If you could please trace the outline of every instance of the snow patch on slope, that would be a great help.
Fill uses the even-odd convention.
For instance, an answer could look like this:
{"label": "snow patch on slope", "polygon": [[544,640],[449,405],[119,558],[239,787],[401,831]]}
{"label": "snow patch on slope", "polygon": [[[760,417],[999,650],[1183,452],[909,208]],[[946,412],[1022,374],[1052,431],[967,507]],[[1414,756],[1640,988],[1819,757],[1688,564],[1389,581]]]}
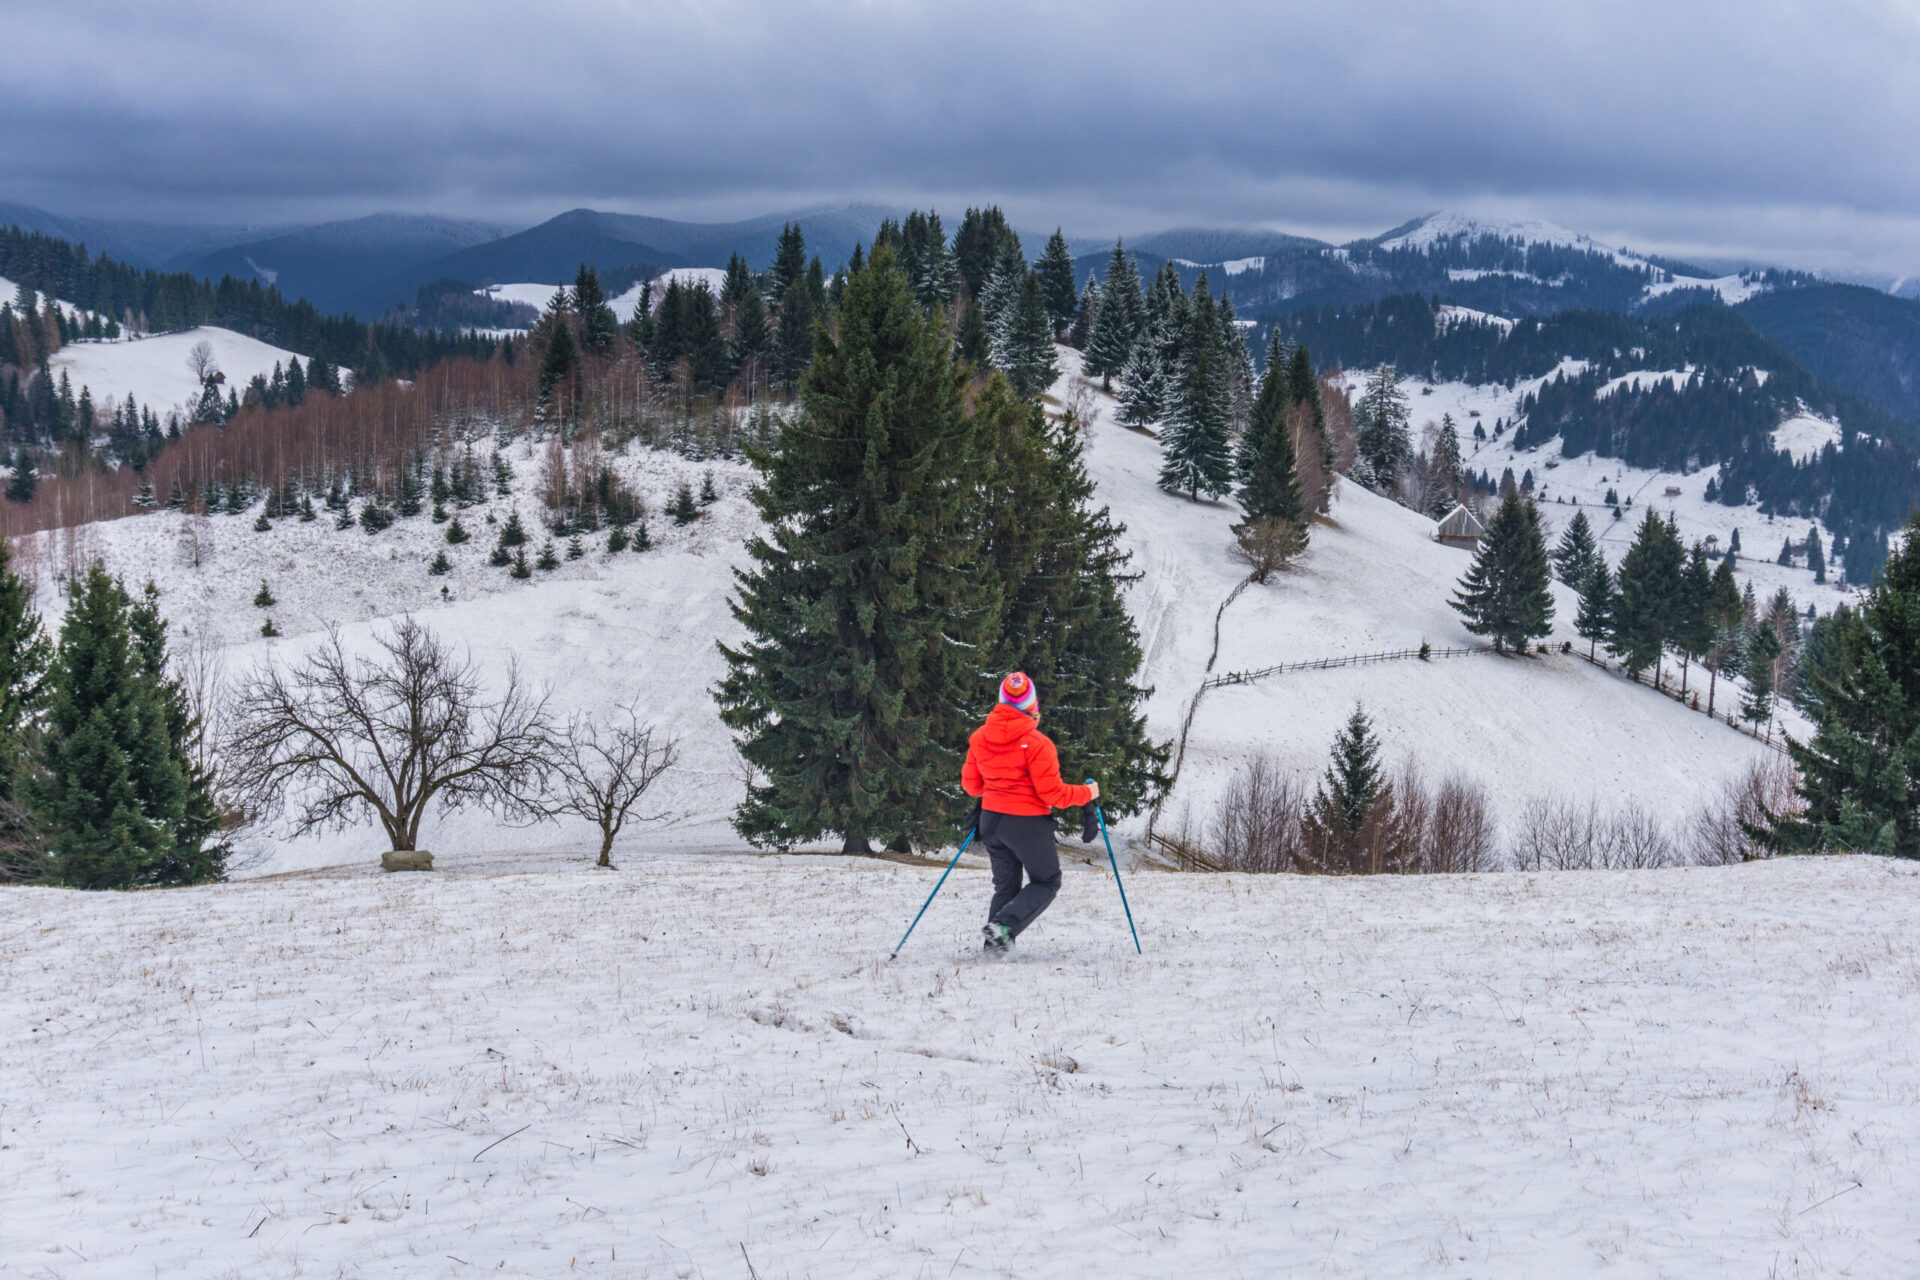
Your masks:
{"label": "snow patch on slope", "polygon": [[1639,256],[1604,246],[1591,237],[1543,220],[1491,220],[1451,211],[1442,211],[1428,216],[1412,229],[1380,244],[1381,249],[1401,249],[1428,252],[1443,240],[1490,237],[1526,245],[1542,244],[1579,249],[1608,256],[1619,265],[1645,270],[1647,263]]}
{"label": "snow patch on slope", "polygon": [[1785,420],[1771,433],[1774,449],[1787,452],[1796,462],[1805,462],[1814,457],[1828,444],[1840,447],[1843,433],[1839,424],[1829,419],[1803,412]]}
{"label": "snow patch on slope", "polygon": [[1697,289],[1714,293],[1728,306],[1736,305],[1766,291],[1767,286],[1758,273],[1746,273],[1710,279],[1670,276],[1646,287],[1644,296],[1648,301],[1680,290]]}
{"label": "snow patch on slope", "polygon": [[1443,333],[1456,326],[1465,324],[1482,325],[1497,328],[1503,333],[1510,333],[1515,322],[1510,319],[1489,313],[1451,304],[1440,306],[1436,314],[1436,332]]}

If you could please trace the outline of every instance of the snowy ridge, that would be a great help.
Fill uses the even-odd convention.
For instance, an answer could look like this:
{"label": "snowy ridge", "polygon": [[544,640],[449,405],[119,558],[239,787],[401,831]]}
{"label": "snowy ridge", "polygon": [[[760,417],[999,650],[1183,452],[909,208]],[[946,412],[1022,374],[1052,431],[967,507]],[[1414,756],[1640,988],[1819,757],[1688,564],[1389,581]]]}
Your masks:
{"label": "snowy ridge", "polygon": [[1491,326],[1498,329],[1503,333],[1510,333],[1514,326],[1513,320],[1489,313],[1451,304],[1441,305],[1435,315],[1436,333],[1443,333],[1456,326],[1466,324]]}
{"label": "snowy ridge", "polygon": [[1525,245],[1543,244],[1579,249],[1609,256],[1617,265],[1645,269],[1649,266],[1641,255],[1607,247],[1591,237],[1540,219],[1514,220],[1490,220],[1452,211],[1441,211],[1426,216],[1414,227],[1379,244],[1382,249],[1427,252],[1444,240],[1489,237]]}

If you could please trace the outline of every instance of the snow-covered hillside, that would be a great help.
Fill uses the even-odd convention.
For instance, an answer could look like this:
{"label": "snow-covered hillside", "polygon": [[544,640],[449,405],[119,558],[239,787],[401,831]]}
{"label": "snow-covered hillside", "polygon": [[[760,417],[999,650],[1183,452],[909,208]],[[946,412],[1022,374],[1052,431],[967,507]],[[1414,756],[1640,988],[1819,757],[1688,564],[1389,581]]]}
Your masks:
{"label": "snow-covered hillside", "polygon": [[[1288,769],[1312,776],[1324,768],[1332,738],[1357,701],[1365,705],[1391,758],[1412,758],[1431,779],[1452,773],[1486,786],[1497,815],[1511,822],[1534,797],[1636,805],[1675,827],[1768,749],[1729,728],[1572,655],[1530,659],[1476,656],[1288,674],[1209,692],[1195,716],[1178,785],[1166,804],[1164,821],[1204,834],[1218,794],[1251,751],[1266,751]],[[1342,480],[1331,515],[1294,568],[1242,593],[1222,616],[1213,675],[1328,657],[1477,644],[1448,603],[1471,556],[1432,540],[1433,522]],[[1158,489],[1158,442],[1110,421],[1113,402],[1102,397],[1088,459],[1102,499],[1129,528],[1125,539],[1143,576],[1128,596],[1148,656],[1141,682],[1154,688],[1148,711],[1156,732],[1176,737],[1189,700],[1208,673],[1216,609],[1246,574],[1229,553],[1237,506],[1189,502]],[[1558,583],[1555,645],[1573,635],[1574,596]]]}
{"label": "snow-covered hillside", "polygon": [[[426,574],[443,528],[419,517],[372,537],[322,519],[255,533],[250,515],[195,518],[166,512],[87,527],[75,540],[74,557],[97,555],[134,582],[154,578],[181,642],[221,646],[229,673],[303,650],[329,621],[342,623],[349,644],[365,644],[377,620],[411,610],[499,672],[511,656],[552,685],[558,709],[591,709],[637,695],[646,714],[682,737],[683,761],[660,792],[673,824],[630,834],[630,848],[737,848],[727,822],[741,794],[739,764],[710,697],[723,666],[714,641],[737,635],[726,605],[746,537],[755,526],[739,464],[701,464],[644,449],[613,461],[650,503],[655,550],[609,556],[596,539],[585,558],[521,583],[484,564],[498,525],[515,506],[532,522],[540,453],[525,443],[511,447],[517,495],[462,514],[473,541],[447,549],[456,568],[444,579]],[[1476,657],[1292,675],[1211,693],[1196,716],[1181,777],[1166,812],[1204,827],[1219,789],[1251,750],[1265,750],[1304,774],[1320,770],[1335,730],[1357,700],[1365,702],[1392,757],[1411,756],[1433,776],[1455,772],[1487,786],[1497,814],[1510,820],[1535,795],[1634,803],[1676,826],[1766,749],[1745,736],[1571,656],[1534,660]],[[1344,484],[1333,517],[1295,570],[1242,594],[1224,615],[1215,674],[1304,659],[1472,641],[1447,603],[1468,556],[1432,542],[1430,521]],[[1129,528],[1125,540],[1144,576],[1128,593],[1148,657],[1141,681],[1155,689],[1147,710],[1156,737],[1175,739],[1212,649],[1215,611],[1245,572],[1229,555],[1234,508],[1191,503],[1157,489],[1158,444],[1110,421],[1111,400],[1098,401],[1088,459],[1101,498]],[[491,850],[583,848],[584,824],[505,828],[483,813],[463,813],[429,826],[423,842],[453,862]],[[258,871],[371,858],[380,839],[372,827],[294,842],[266,829],[249,838]],[[694,525],[679,529],[658,515],[678,485],[711,469],[722,497]],[[68,562],[66,539],[45,537],[24,547],[49,611],[60,605],[53,574]],[[250,603],[264,578],[279,603],[264,612]],[[1123,842],[1141,834],[1144,817],[1118,824]],[[257,631],[269,614],[284,637],[265,641]],[[1561,595],[1562,635],[1574,607]]]}
{"label": "snow-covered hillside", "polygon": [[170,410],[190,411],[199,394],[199,385],[188,364],[189,354],[202,340],[211,345],[217,365],[232,389],[241,391],[255,374],[270,376],[273,368],[298,358],[297,354],[218,326],[202,326],[190,330],[115,341],[86,341],[70,344],[51,356],[48,364],[56,379],[64,372],[69,377],[76,397],[82,387],[90,387],[96,406],[121,401],[131,394],[141,406],[152,408],[164,420]]}
{"label": "snow-covered hillside", "polygon": [[[1510,467],[1518,480],[1531,470],[1549,540],[1556,539],[1576,512],[1584,509],[1609,560],[1616,565],[1628,548],[1648,506],[1675,520],[1686,542],[1711,538],[1724,550],[1737,529],[1742,540],[1736,571],[1763,601],[1784,585],[1802,609],[1811,602],[1823,615],[1859,593],[1842,586],[1837,572],[1824,585],[1816,583],[1801,554],[1794,568],[1775,564],[1783,543],[1804,544],[1814,522],[1805,518],[1762,515],[1756,505],[1730,507],[1704,496],[1708,483],[1720,475],[1717,463],[1688,474],[1633,468],[1619,460],[1588,453],[1577,458],[1562,458],[1558,437],[1529,449],[1514,449],[1511,429],[1498,439],[1491,437],[1497,420],[1513,421],[1521,400],[1555,377],[1575,375],[1586,367],[1579,361],[1565,361],[1550,374],[1507,386],[1409,380],[1402,385],[1409,397],[1413,435],[1418,444],[1450,414],[1461,439],[1467,467],[1497,480]],[[1775,445],[1802,458],[1839,435],[1836,423],[1804,413],[1782,425],[1775,433]],[[1357,397],[1370,371],[1356,369],[1343,374],[1343,385]],[[1682,370],[1627,375],[1640,381],[1685,379]],[[1611,490],[1624,503],[1618,521],[1604,500]],[[1476,425],[1489,434],[1484,444],[1473,439]]]}
{"label": "snow-covered hillside", "polygon": [[1797,859],[1716,869],[1363,879],[1135,874],[1126,881],[1146,954],[1134,956],[1109,875],[1070,866],[1060,898],[1005,965],[977,959],[986,871],[957,869],[897,962],[883,960],[938,871],[862,859],[635,857],[615,873],[488,866],[478,875],[384,876],[373,870],[144,894],[0,889],[0,1273],[88,1280],[135,1276],[1112,1277],[1912,1276],[1920,1273],[1913,1204],[1920,1111],[1920,867],[1878,858]]}

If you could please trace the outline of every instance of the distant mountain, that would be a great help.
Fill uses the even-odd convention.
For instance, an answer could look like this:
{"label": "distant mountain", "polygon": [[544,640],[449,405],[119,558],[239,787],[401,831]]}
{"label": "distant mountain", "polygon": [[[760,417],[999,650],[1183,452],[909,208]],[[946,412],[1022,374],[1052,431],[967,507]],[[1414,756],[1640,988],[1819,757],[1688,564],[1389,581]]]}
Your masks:
{"label": "distant mountain", "polygon": [[583,261],[605,272],[645,263],[660,268],[683,266],[724,266],[736,251],[757,269],[770,265],[781,229],[787,222],[799,222],[810,255],[817,254],[830,271],[848,259],[856,243],[870,244],[881,220],[894,212],[879,206],[853,206],[771,215],[740,222],[707,224],[583,209],[571,210],[533,228],[408,267],[356,292],[355,310],[375,315],[412,298],[420,285],[443,278],[463,279],[477,286],[489,283],[570,281]]}
{"label": "distant mountain", "polygon": [[1164,259],[1179,259],[1199,263],[1231,262],[1273,255],[1327,250],[1333,247],[1321,241],[1280,232],[1189,228],[1159,232],[1127,242],[1126,247]]}
{"label": "distant mountain", "polygon": [[1920,422],[1920,302],[1860,286],[1832,284],[1767,292],[1736,307],[1755,327],[1791,351],[1817,376],[1910,422]]}
{"label": "distant mountain", "polygon": [[505,230],[492,224],[427,216],[385,213],[302,228],[269,238],[226,246],[197,258],[186,269],[211,281],[226,276],[276,285],[286,297],[305,298],[325,312],[347,310],[362,290],[409,268],[470,247],[498,240]]}
{"label": "distant mountain", "polygon": [[103,253],[131,266],[178,270],[185,262],[220,246],[261,236],[265,228],[234,225],[171,224],[72,217],[55,214],[37,207],[0,201],[0,226],[18,225],[26,230],[85,245],[91,253]]}

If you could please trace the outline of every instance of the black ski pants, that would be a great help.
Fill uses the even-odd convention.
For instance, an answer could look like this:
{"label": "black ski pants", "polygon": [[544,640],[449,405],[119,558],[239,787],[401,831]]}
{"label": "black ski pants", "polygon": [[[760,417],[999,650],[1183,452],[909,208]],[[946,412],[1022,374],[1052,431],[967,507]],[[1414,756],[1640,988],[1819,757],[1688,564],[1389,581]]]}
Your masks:
{"label": "black ski pants", "polygon": [[[994,888],[988,922],[1003,925],[1017,937],[1052,903],[1063,881],[1055,840],[1055,829],[1052,815],[1028,816],[982,811],[978,833],[990,856]],[[1028,882],[1023,886],[1023,872]]]}

